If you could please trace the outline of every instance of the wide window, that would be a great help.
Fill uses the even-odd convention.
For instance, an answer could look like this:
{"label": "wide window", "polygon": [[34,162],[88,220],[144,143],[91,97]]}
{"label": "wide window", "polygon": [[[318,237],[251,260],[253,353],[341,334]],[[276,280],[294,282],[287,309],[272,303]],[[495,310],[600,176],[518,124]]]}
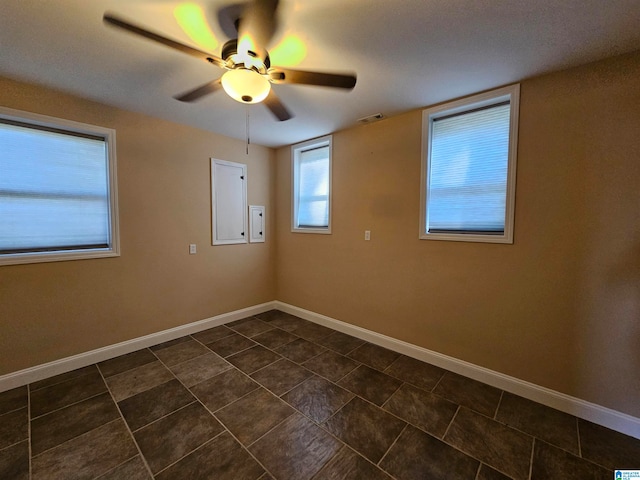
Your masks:
{"label": "wide window", "polygon": [[513,227],[519,85],[515,85],[425,110],[423,114],[423,164],[420,238],[425,239],[513,243]]}
{"label": "wide window", "polygon": [[321,138],[292,146],[293,168],[293,206],[292,231],[310,233],[331,233],[331,136]]}
{"label": "wide window", "polygon": [[7,109],[0,109],[0,264],[69,260],[118,255],[117,209],[116,192],[115,134],[113,130]]}

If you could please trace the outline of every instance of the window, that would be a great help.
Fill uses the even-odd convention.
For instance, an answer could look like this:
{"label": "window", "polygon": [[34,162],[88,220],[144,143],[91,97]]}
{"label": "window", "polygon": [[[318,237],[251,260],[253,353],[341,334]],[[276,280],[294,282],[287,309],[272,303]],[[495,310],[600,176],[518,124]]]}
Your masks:
{"label": "window", "polygon": [[513,243],[513,228],[519,92],[519,84],[423,110],[423,166],[421,196],[420,238],[425,239],[503,243]]}
{"label": "window", "polygon": [[118,242],[116,183],[115,131],[107,129],[4,108],[0,108],[0,264],[11,264],[70,260],[119,255]]}
{"label": "window", "polygon": [[331,233],[331,162],[332,140],[331,136],[321,138],[292,146],[293,166],[293,186],[292,231],[308,233]]}

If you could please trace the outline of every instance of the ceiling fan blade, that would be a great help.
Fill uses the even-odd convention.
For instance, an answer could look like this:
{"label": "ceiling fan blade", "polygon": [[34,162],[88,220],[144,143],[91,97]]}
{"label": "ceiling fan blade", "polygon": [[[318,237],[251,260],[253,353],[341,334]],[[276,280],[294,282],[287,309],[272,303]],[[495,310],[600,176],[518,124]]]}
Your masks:
{"label": "ceiling fan blade", "polygon": [[103,18],[104,22],[108,24],[164,45],[208,62],[223,68],[225,64],[223,60],[215,56],[163,36],[131,23],[123,19],[110,14],[105,13]]}
{"label": "ceiling fan blade", "polygon": [[318,72],[302,71],[275,67],[268,70],[271,82],[278,84],[300,84],[331,87],[333,88],[354,89],[357,79],[355,74],[337,74]]}
{"label": "ceiling fan blade", "polygon": [[179,95],[174,96],[175,99],[184,102],[192,102],[198,100],[204,96],[215,92],[221,88],[221,78],[216,80],[212,81]]}
{"label": "ceiling fan blade", "polygon": [[266,48],[271,40],[277,28],[277,22],[276,13],[278,6],[279,0],[254,0],[246,6],[239,23],[239,48],[242,49],[248,42],[247,49],[255,52],[263,61],[266,56]]}
{"label": "ceiling fan blade", "polygon": [[280,121],[285,121],[293,118],[293,114],[291,114],[280,100],[278,96],[274,92],[272,88],[269,93],[264,102],[274,116]]}

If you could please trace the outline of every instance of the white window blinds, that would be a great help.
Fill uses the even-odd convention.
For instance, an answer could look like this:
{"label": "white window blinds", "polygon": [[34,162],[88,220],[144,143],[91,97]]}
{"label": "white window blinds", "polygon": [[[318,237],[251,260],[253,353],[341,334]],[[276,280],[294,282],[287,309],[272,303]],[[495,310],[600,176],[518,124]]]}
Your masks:
{"label": "white window blinds", "polygon": [[106,142],[104,138],[6,120],[0,120],[0,254],[8,254],[107,248],[111,246],[110,232],[109,189],[109,168]]}
{"label": "white window blinds", "polygon": [[301,228],[323,228],[328,227],[329,215],[329,199],[330,171],[329,146],[322,146],[300,152],[297,167],[297,180],[298,190],[296,227]]}
{"label": "white window blinds", "polygon": [[431,154],[429,166],[427,221],[427,231],[431,233],[445,232],[495,234],[504,234],[507,193],[507,178],[509,162],[509,143],[510,105],[508,101],[499,104],[433,119],[431,129]]}

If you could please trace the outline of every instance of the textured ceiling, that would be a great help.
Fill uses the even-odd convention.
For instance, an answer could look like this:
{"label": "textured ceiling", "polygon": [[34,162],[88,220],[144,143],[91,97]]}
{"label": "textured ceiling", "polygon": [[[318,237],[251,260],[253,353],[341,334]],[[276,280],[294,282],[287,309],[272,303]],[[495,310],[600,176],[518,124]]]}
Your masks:
{"label": "textured ceiling", "polygon": [[[103,13],[112,12],[198,49],[209,49],[203,42],[190,39],[173,15],[180,2],[161,0],[9,0],[3,2],[3,14],[0,18],[0,75],[54,87],[93,100],[213,131],[227,136],[245,139],[247,112],[250,116],[252,143],[280,147],[354,125],[359,118],[380,112],[387,116],[521,80],[528,77],[640,49],[640,2],[636,0],[371,0],[280,0],[279,28],[269,48],[273,63],[293,61],[290,56],[274,54],[282,40],[295,35],[305,44],[306,56],[294,68],[320,71],[357,72],[358,82],[353,92],[300,85],[274,85],[274,90],[296,117],[285,122],[277,122],[263,105],[246,106],[236,102],[220,91],[192,104],[178,102],[172,97],[220,76],[224,71],[188,56],[102,24]],[[210,52],[219,56],[221,46],[228,38],[218,23],[218,11],[231,3],[219,0],[197,0],[219,45]]]}

